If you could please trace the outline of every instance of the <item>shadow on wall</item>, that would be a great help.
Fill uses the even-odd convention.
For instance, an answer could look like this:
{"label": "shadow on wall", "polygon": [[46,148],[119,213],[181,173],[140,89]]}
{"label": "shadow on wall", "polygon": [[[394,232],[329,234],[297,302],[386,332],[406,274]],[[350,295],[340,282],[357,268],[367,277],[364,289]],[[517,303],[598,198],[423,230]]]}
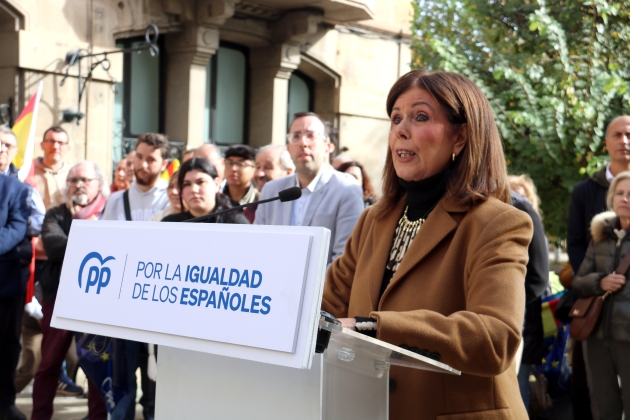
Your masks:
{"label": "shadow on wall", "polygon": [[66,0],[62,9],[62,12],[65,18],[65,23],[66,27],[71,29],[80,42],[88,43],[91,42],[91,22],[92,12],[91,7],[93,2],[82,0]]}

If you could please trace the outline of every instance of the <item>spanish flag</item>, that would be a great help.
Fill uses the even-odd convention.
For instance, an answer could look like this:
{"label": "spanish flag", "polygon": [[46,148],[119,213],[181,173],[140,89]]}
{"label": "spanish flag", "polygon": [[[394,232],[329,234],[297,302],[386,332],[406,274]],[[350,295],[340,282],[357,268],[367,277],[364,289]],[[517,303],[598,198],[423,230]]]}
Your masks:
{"label": "spanish flag", "polygon": [[166,169],[162,172],[161,177],[163,179],[167,181],[169,181],[171,177],[179,168],[180,167],[180,163],[178,159],[174,159],[174,160],[170,162]]}
{"label": "spanish flag", "polygon": [[43,83],[44,82],[40,81],[36,92],[31,98],[26,106],[22,111],[12,128],[13,132],[16,134],[17,140],[18,152],[13,161],[14,165],[19,169],[18,176],[22,182],[26,179],[32,166],[32,159],[34,152],[34,146],[37,116]]}

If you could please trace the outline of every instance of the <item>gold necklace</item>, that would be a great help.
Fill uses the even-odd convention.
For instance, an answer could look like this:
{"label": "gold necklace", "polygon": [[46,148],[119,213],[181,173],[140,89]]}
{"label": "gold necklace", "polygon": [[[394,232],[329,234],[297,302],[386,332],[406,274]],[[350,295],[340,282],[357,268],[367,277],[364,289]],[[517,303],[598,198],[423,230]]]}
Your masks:
{"label": "gold necklace", "polygon": [[422,226],[425,221],[425,218],[421,218],[415,221],[410,221],[407,217],[408,205],[405,209],[403,216],[400,220],[401,229],[405,232],[411,232],[415,235]]}

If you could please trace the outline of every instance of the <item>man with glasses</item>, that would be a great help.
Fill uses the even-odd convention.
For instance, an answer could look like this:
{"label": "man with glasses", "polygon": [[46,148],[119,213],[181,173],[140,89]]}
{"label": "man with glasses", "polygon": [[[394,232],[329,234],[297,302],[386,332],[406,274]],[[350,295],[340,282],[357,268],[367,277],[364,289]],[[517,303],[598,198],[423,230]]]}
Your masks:
{"label": "man with glasses", "polygon": [[260,196],[261,200],[276,197],[278,192],[293,186],[298,186],[303,190],[300,199],[290,202],[276,201],[259,205],[256,211],[255,224],[268,225],[319,226],[328,228],[331,232],[331,241],[327,262],[329,266],[335,258],[342,254],[347,240],[364,208],[361,188],[350,175],[336,171],[328,164],[330,155],[335,150],[335,144],[330,141],[324,120],[316,114],[311,112],[296,113],[287,137],[287,148],[296,167],[295,174],[266,183]]}
{"label": "man with glasses", "polygon": [[64,159],[70,147],[69,142],[69,137],[66,131],[60,126],[52,126],[44,132],[43,139],[41,143],[41,147],[44,153],[43,157],[38,158],[33,161],[35,168],[35,177],[36,187],[42,198],[47,209],[57,206],[63,203],[63,189],[68,173],[68,165],[65,164]]}
{"label": "man with glasses", "polygon": [[[68,174],[66,201],[61,205],[51,208],[46,214],[42,231],[42,241],[49,260],[41,272],[40,281],[43,292],[43,318],[40,323],[43,334],[42,346],[42,359],[36,374],[33,387],[33,410],[31,420],[50,419],[53,413],[53,401],[57,391],[59,372],[65,357],[74,340],[74,332],[50,327],[52,316],[70,229],[73,220],[96,220],[100,217],[106,201],[102,193],[104,178],[100,169],[96,163],[89,161],[83,161],[73,165]],[[88,396],[89,418],[106,420],[107,411],[98,387],[89,381]]]}
{"label": "man with glasses", "polygon": [[[229,198],[232,205],[236,206],[257,201],[260,193],[253,183],[255,168],[254,160],[256,152],[252,147],[240,144],[231,146],[225,151],[224,168],[225,181],[222,187],[221,192]],[[243,213],[250,223],[254,222],[255,213],[255,209],[249,208],[244,209]]]}
{"label": "man with glasses", "polygon": [[253,202],[258,199],[259,192],[253,184],[253,180],[255,169],[254,159],[255,157],[255,149],[246,145],[239,144],[230,146],[226,151],[224,160],[225,172],[224,172],[226,183],[222,192],[230,198],[232,205],[236,206]]}

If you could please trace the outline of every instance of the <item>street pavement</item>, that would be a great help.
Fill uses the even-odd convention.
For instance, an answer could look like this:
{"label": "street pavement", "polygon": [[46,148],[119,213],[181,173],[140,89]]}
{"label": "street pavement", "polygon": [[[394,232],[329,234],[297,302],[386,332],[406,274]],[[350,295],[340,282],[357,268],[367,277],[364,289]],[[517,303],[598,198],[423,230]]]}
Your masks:
{"label": "street pavement", "polygon": [[[69,396],[56,396],[54,403],[54,413],[51,420],[81,420],[87,417],[88,410],[87,403],[87,395],[79,397]],[[31,385],[27,386],[23,392],[17,395],[16,400],[16,406],[21,411],[30,419],[32,411],[32,382]],[[81,369],[79,369],[77,375],[77,384],[81,386],[87,393],[87,381]],[[143,420],[142,411],[142,407],[137,403],[135,420]],[[138,397],[142,396],[140,390]],[[138,384],[141,382],[138,379]]]}

